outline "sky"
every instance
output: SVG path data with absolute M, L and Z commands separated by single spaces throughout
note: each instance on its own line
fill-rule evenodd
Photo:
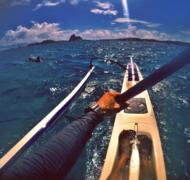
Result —
M 190 0 L 18 0 L 0 0 L 0 45 L 9 45 L 27 43 L 40 42 L 47 39 L 58 40 L 68 40 L 71 34 L 75 33 L 85 39 L 108 39 L 133 37 L 150 39 L 167 40 L 177 40 L 190 42 Z

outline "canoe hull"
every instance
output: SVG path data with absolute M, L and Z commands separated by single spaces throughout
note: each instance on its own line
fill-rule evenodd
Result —
M 135 97 L 128 103 L 136 102 L 132 106 L 127 109 L 123 110 L 116 115 L 115 121 L 107 153 L 105 161 L 101 175 L 99 180 L 106 180 L 110 175 L 113 170 L 115 162 L 116 162 L 118 157 L 119 141 L 119 137 L 122 132 L 125 131 L 138 129 L 138 135 L 145 135 L 152 140 L 152 164 L 154 165 L 154 169 L 156 178 L 152 179 L 162 180 L 166 180 L 165 164 L 164 161 L 162 148 L 158 129 L 154 113 L 148 92 L 145 91 Z M 136 64 L 132 62 L 128 64 L 124 79 L 123 84 L 121 92 L 125 91 L 143 79 L 143 78 Z M 138 106 L 139 111 L 133 110 L 135 106 Z

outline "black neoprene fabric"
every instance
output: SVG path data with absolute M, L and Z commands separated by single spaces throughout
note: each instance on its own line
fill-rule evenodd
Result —
M 56 180 L 63 179 L 67 174 L 76 161 L 78 157 L 83 149 L 86 143 L 91 136 L 92 132 L 96 126 L 102 119 L 97 113 L 93 112 L 88 112 L 87 114 L 78 119 L 79 120 L 74 121 L 63 129 L 56 135 L 49 140 L 46 144 L 37 151 L 29 155 L 21 160 L 13 166 L 6 170 L 0 177 L 1 180 Z

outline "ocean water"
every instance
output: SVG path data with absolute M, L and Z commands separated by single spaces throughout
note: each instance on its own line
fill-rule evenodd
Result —
M 145 77 L 169 61 L 188 47 L 161 43 L 144 42 L 106 41 L 82 41 L 80 42 L 68 42 L 35 46 L 8 50 L 0 52 L 0 156 L 1 157 L 29 130 L 36 124 L 53 108 L 71 91 L 84 75 L 88 68 L 89 62 L 89 58 L 95 58 L 94 63 L 96 69 L 81 95 L 77 98 L 67 110 L 30 148 L 26 150 L 23 156 L 29 155 L 45 143 L 48 139 L 82 114 L 84 109 L 91 102 L 98 99 L 106 89 L 112 89 L 120 91 L 123 78 L 123 70 L 116 66 L 106 62 L 107 59 L 112 58 L 125 65 L 128 62 L 130 54 L 134 56 L 135 61 L 140 67 L 142 73 Z M 167 171 L 168 180 L 181 180 L 190 179 L 190 95 L 189 91 L 190 87 L 190 66 L 188 66 L 148 90 L 153 104 L 162 142 Z M 114 120 L 114 116 L 105 119 L 94 131 L 91 139 L 90 139 L 77 162 L 66 179 L 79 180 L 96 180 L 100 175 L 112 130 Z M 45 60 L 41 63 L 32 63 L 27 61 L 28 57 L 32 55 L 36 56 L 39 55 Z

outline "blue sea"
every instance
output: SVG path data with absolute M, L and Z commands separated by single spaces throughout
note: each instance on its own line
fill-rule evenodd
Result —
M 83 110 L 91 102 L 98 99 L 106 89 L 112 89 L 120 91 L 124 74 L 123 70 L 116 66 L 106 62 L 106 60 L 111 58 L 116 60 L 124 65 L 128 62 L 129 56 L 133 55 L 136 63 L 140 66 L 142 74 L 146 77 L 152 72 L 168 62 L 178 54 L 187 48 L 185 46 L 163 43 L 152 42 L 122 41 L 82 41 L 80 42 L 65 42 L 12 49 L 4 51 L 0 51 L 0 155 L 1 157 L 22 137 L 65 97 L 77 84 L 88 70 L 89 63 L 89 59 L 95 56 L 94 64 L 96 68 L 90 80 L 81 94 L 55 123 L 29 148 L 25 152 L 23 156 L 29 155 L 36 150 L 65 126 L 83 114 Z M 190 92 L 190 67 L 189 65 L 181 70 L 149 89 L 150 96 L 153 104 L 162 143 L 167 171 L 168 180 L 182 180 L 190 179 Z M 114 120 L 114 116 L 105 119 L 94 131 L 92 137 L 86 146 L 79 159 L 66 179 L 73 180 L 96 180 L 100 175 L 112 130 Z M 42 63 L 36 63 L 28 62 L 28 57 L 41 55 L 44 60 Z

